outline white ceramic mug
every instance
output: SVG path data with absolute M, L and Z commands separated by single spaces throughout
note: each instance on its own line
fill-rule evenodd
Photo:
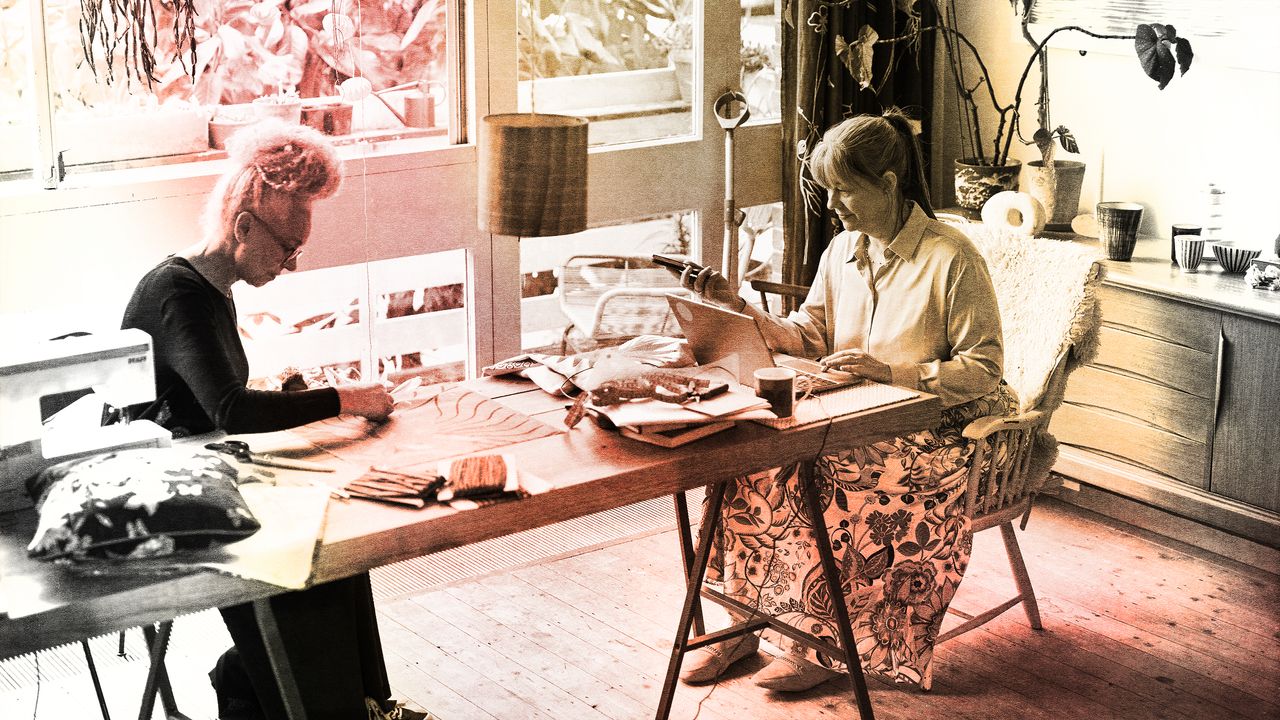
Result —
M 781 418 L 790 417 L 794 411 L 795 386 L 797 374 L 794 369 L 782 367 L 758 368 L 754 373 L 756 395 L 768 401 L 774 414 Z

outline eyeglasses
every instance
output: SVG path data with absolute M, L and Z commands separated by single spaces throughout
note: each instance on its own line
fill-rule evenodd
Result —
M 271 229 L 271 227 L 251 210 L 245 209 L 243 211 L 255 220 L 266 233 L 287 255 L 281 264 L 287 265 L 294 261 L 302 254 L 304 248 L 302 243 L 296 244 L 287 241 Z

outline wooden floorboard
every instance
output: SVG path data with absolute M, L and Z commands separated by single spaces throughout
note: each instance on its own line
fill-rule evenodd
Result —
M 1143 719 L 1192 720 L 1280 718 L 1280 584 L 1276 576 L 1051 500 L 1039 504 L 1020 540 L 1040 604 L 1045 630 L 1033 631 L 1020 608 L 937 648 L 931 693 L 873 678 L 869 683 L 877 718 L 884 720 L 932 718 L 975 720 Z M 666 532 L 379 602 L 381 634 L 396 695 L 450 720 L 634 720 L 652 716 L 665 673 L 683 591 L 676 535 Z M 763 691 L 750 678 L 770 660 L 767 646 L 756 658 L 740 663 L 715 686 L 679 686 L 672 718 L 679 720 L 821 720 L 857 717 L 845 679 L 794 695 Z M 216 612 L 178 620 L 169 668 L 182 711 L 194 720 L 213 720 L 215 712 L 206 673 L 227 642 Z M 96 702 L 86 675 L 42 682 L 37 710 L 35 687 L 0 692 L 0 718 L 97 717 Z M 972 613 L 1013 595 L 1014 588 L 998 531 L 978 535 L 970 566 L 953 605 Z M 145 667 L 138 661 L 105 670 L 112 716 L 134 718 Z M 714 605 L 706 611 L 711 628 L 722 626 L 728 617 Z

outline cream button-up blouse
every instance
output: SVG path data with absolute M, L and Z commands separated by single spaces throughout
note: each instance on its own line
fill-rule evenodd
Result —
M 945 406 L 958 405 L 995 391 L 1002 376 L 1003 348 L 1000 316 L 987 265 L 977 249 L 960 230 L 929 217 L 913 203 L 909 218 L 885 250 L 886 262 L 873 270 L 867 250 L 868 240 L 862 233 L 846 232 L 837 235 L 821 257 L 814 283 L 803 305 L 784 320 L 750 306 L 746 312 L 765 322 L 758 322 L 773 350 L 813 358 L 848 349 L 859 349 L 891 367 L 893 384 L 937 394 Z

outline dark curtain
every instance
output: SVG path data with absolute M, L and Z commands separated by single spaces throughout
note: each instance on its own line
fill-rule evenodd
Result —
M 836 37 L 852 44 L 863 25 L 871 25 L 882 39 L 899 37 L 907 33 L 909 17 L 898 9 L 900 0 L 847 0 L 835 3 L 816 0 L 789 0 L 783 8 L 782 79 L 782 118 L 785 248 L 783 271 L 784 282 L 811 285 L 820 256 L 837 230 L 825 206 L 826 192 L 813 183 L 803 163 L 809 149 L 819 141 L 823 132 L 843 118 L 862 113 L 878 113 L 888 106 L 898 106 L 923 123 L 921 138 L 929 138 L 933 103 L 933 33 L 924 33 L 920 44 L 899 43 L 877 45 L 873 59 L 874 80 L 870 88 L 862 90 L 836 52 Z M 921 27 L 935 24 L 931 3 L 917 3 Z M 929 151 L 926 145 L 924 158 L 926 177 L 929 171 Z

